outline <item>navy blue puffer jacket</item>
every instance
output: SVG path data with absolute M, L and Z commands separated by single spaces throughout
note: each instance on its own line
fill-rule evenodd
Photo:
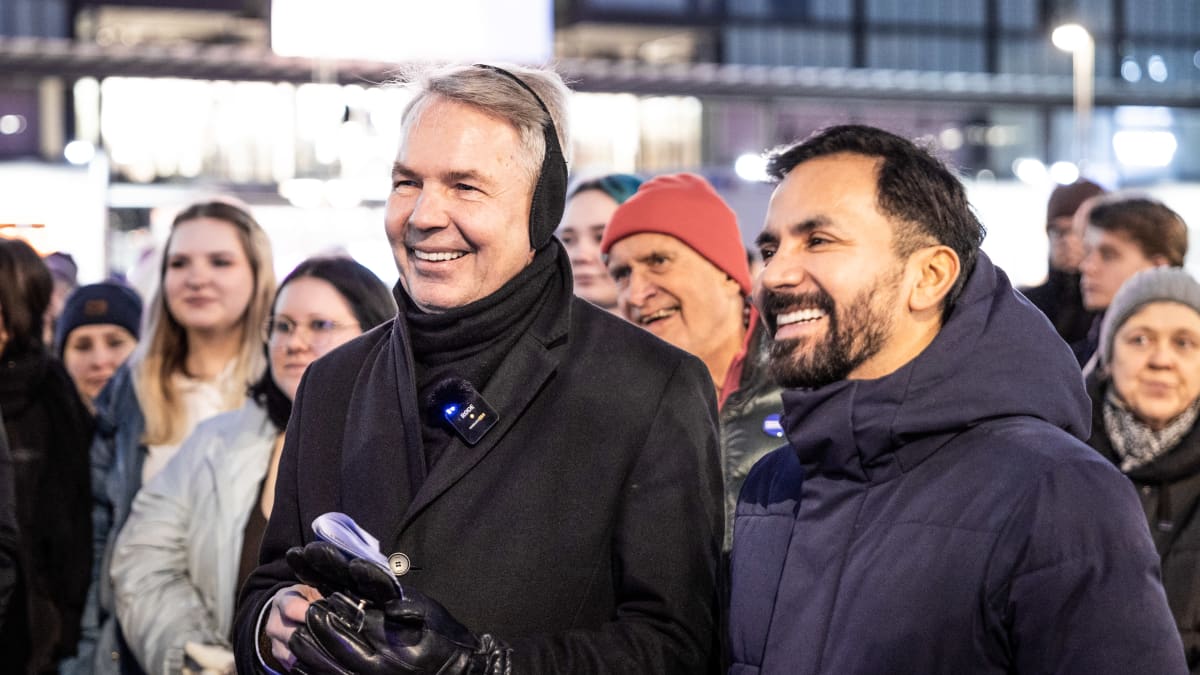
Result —
M 931 346 L 899 371 L 878 380 L 840 382 L 814 390 L 785 390 L 783 421 L 790 444 L 762 459 L 747 478 L 736 511 L 730 619 L 731 675 L 1039 673 L 1185 673 L 1183 652 L 1161 585 L 1158 560 L 1135 492 L 1127 479 L 1083 442 L 1089 430 L 1090 406 L 1073 356 L 1044 317 L 1012 289 L 1005 275 L 982 254 L 959 301 Z

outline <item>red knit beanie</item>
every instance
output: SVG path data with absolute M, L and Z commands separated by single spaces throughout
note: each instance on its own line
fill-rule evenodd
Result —
M 735 213 L 703 177 L 688 172 L 656 177 L 643 183 L 636 193 L 617 208 L 605 230 L 600 249 L 605 255 L 618 240 L 640 233 L 657 233 L 673 236 L 686 244 L 736 281 L 747 296 L 751 290 L 749 267 Z

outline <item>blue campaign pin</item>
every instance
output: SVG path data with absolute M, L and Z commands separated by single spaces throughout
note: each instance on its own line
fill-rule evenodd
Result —
M 764 433 L 770 436 L 780 438 L 784 438 L 784 430 L 780 421 L 780 414 L 776 413 L 772 413 L 764 419 L 762 428 Z

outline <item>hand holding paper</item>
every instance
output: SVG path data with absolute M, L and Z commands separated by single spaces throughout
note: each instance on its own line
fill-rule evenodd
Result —
M 327 514 L 314 522 L 314 529 L 323 540 L 289 550 L 286 558 L 301 580 L 318 588 L 326 597 L 309 606 L 305 626 L 297 629 L 287 644 L 305 672 L 356 673 L 366 674 L 404 672 L 449 675 L 503 675 L 509 672 L 511 650 L 488 634 L 477 636 L 463 626 L 440 604 L 414 589 L 401 587 L 379 551 L 377 541 L 343 514 Z

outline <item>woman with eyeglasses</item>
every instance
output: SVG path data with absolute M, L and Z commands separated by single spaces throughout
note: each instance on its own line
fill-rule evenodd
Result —
M 96 434 L 90 450 L 93 501 L 92 576 L 77 657 L 63 671 L 99 674 L 137 672 L 115 619 L 110 570 L 113 545 L 127 517 L 136 492 L 164 467 L 199 421 L 241 406 L 248 385 L 260 378 L 265 366 L 258 331 L 269 313 L 275 282 L 270 240 L 248 211 L 231 203 L 215 201 L 191 205 L 175 217 L 163 252 L 157 289 L 146 306 L 146 324 L 137 347 L 96 398 Z
M 270 369 L 252 388 L 242 408 L 215 417 L 201 424 L 163 471 L 141 489 L 117 543 L 112 566 L 117 613 L 127 643 L 146 672 L 180 672 L 184 668 L 233 673 L 229 637 L 237 591 L 257 563 L 260 540 L 272 507 L 276 473 L 292 402 L 303 373 L 314 360 L 396 315 L 396 305 L 387 287 L 368 269 L 348 258 L 313 258 L 302 263 L 280 284 L 270 317 L 262 328 Z

